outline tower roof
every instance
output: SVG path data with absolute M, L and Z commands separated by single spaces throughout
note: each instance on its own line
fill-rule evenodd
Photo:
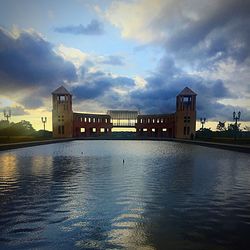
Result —
M 193 96 L 196 95 L 194 96 L 198 95 L 190 89 L 191 88 L 185 87 L 178 95 L 178 96 L 182 95 L 183 96 Z
M 52 94 L 61 95 L 71 95 L 68 91 L 64 86 L 60 86 L 60 87 L 53 91 Z

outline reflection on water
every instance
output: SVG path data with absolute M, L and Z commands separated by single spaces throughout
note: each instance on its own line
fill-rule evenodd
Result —
M 3 198 L 9 195 L 8 193 L 14 190 L 17 178 L 17 162 L 16 157 L 17 156 L 6 153 L 8 154 L 2 155 L 0 153 L 0 197 Z
M 143 141 L 77 141 L 65 143 L 46 145 L 3 152 L 0 157 L 0 249 L 121 249 L 237 249 L 250 249 L 250 158 L 248 154 L 169 142 Z

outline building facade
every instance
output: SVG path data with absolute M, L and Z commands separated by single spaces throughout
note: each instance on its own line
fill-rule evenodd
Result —
M 83 137 L 91 137 L 103 135 L 111 135 L 113 127 L 134 127 L 136 130 L 136 135 L 139 137 L 162 137 L 188 139 L 195 137 L 196 117 L 196 93 L 187 87 L 182 90 L 176 97 L 176 113 L 166 114 L 140 115 L 138 111 L 120 110 L 110 110 L 105 114 L 95 114 L 79 113 L 73 112 L 72 105 L 72 95 L 62 86 L 52 92 L 52 100 L 53 104 L 52 117 L 53 137 L 58 138 Z

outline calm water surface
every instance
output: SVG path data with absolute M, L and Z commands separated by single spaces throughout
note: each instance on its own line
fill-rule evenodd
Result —
M 0 249 L 171 249 L 188 249 L 192 250 L 209 249 L 217 250 L 240 249 L 250 249 L 250 158 L 249 154 L 170 142 L 144 141 L 75 141 L 0 152 Z

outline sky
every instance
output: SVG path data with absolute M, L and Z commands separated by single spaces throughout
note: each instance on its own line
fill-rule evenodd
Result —
M 42 0 L 0 0 L 0 119 L 4 119 L 2 110 L 11 108 L 12 114 L 11 121 L 30 120 L 36 129 L 42 129 L 41 116 L 48 118 L 47 129 L 51 129 L 51 92 L 61 85 L 65 86 L 73 95 L 73 109 L 77 112 L 105 113 L 109 109 L 127 109 L 138 110 L 143 114 L 175 112 L 175 97 L 186 86 L 197 92 L 197 119 L 206 117 L 209 122 L 205 126 L 214 128 L 219 121 L 233 122 L 232 117 L 233 111 L 241 111 L 241 124 L 249 125 L 250 113 L 250 1 L 244 0 L 123 0 Z M 197 121 L 197 129 L 201 125 Z

